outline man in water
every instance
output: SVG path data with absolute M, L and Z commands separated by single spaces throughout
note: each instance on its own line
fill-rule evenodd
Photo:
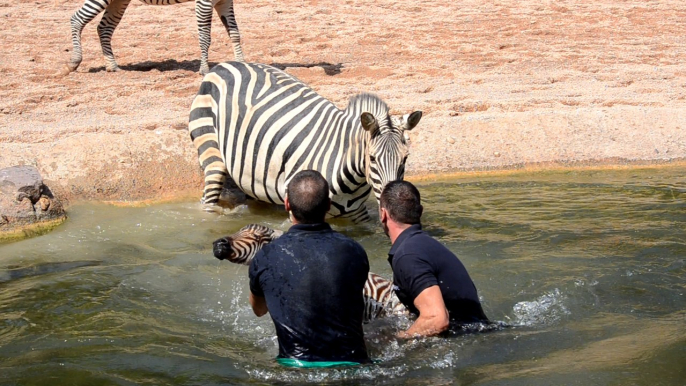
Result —
M 326 214 L 330 208 L 329 187 L 327 181 L 317 171 L 307 170 L 298 173 L 288 182 L 285 207 L 293 224 L 286 233 L 260 250 L 251 263 L 249 273 L 251 291 L 249 300 L 254 312 L 258 317 L 270 313 L 275 325 L 279 346 L 278 362 L 285 365 L 300 367 L 319 367 L 365 363 L 369 360 L 363 336 L 362 319 L 364 306 L 362 293 L 369 269 L 368 259 L 363 247 L 353 240 L 333 230 L 325 221 Z
M 391 240 L 392 244 L 388 260 L 391 266 L 396 293 L 403 304 L 418 317 L 409 329 L 398 334 L 402 338 L 437 335 L 451 328 L 472 323 L 488 323 L 488 319 L 484 313 L 478 297 L 476 288 L 463 264 L 453 253 L 422 230 L 420 220 L 423 210 L 418 189 L 408 181 L 393 181 L 385 186 L 380 197 L 380 220 L 386 234 Z

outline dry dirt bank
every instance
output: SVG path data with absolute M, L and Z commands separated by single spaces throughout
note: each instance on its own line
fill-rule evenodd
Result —
M 569 1 L 507 0 L 495 1 L 323 0 L 299 1 L 237 0 L 235 7 L 247 60 L 280 65 L 343 108 L 351 95 L 367 90 L 383 97 L 397 114 L 422 109 L 425 117 L 411 137 L 412 145 L 407 173 L 415 176 L 447 172 L 519 168 L 528 165 L 584 165 L 670 162 L 686 158 L 686 37 L 685 33 L 686 3 L 680 0 L 645 1 Z M 133 1 L 115 34 L 112 46 L 123 72 L 106 74 L 93 21 L 83 32 L 84 60 L 78 71 L 65 77 L 59 75 L 71 51 L 69 17 L 82 4 L 80 0 L 47 1 L 3 2 L 0 6 L 0 167 L 22 164 L 36 165 L 49 185 L 68 199 L 141 200 L 200 193 L 201 178 L 186 128 L 189 106 L 199 84 L 199 52 L 193 4 L 155 7 Z M 232 50 L 222 24 L 214 17 L 210 62 L 232 59 Z

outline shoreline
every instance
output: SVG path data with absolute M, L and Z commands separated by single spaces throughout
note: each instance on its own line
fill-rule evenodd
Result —
M 522 165 L 516 168 L 493 168 L 486 170 L 458 170 L 435 173 L 417 173 L 407 174 L 404 179 L 418 185 L 459 180 L 511 176 L 515 177 L 538 174 L 543 175 L 576 171 L 604 171 L 615 170 L 620 171 L 641 170 L 683 169 L 686 175 L 686 158 L 671 160 L 647 160 L 633 161 L 625 160 L 618 164 L 615 159 L 598 162 L 545 162 L 527 165 Z M 95 203 L 118 207 L 141 207 L 168 203 L 183 202 L 188 202 L 199 199 L 202 194 L 202 186 L 198 188 L 171 193 L 164 196 L 142 200 L 109 200 L 87 199 L 72 199 L 65 203 L 65 207 L 86 203 Z

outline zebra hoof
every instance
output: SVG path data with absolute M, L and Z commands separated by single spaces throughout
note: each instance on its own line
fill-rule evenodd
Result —
M 72 69 L 72 67 L 70 64 L 66 64 L 59 72 L 58 75 L 62 76 L 66 76 L 70 74 L 71 72 L 75 71 L 75 68 Z
M 106 67 L 106 71 L 109 72 L 119 72 L 120 70 L 120 68 L 119 67 L 115 65 L 114 67 Z
M 203 76 L 209 73 L 209 71 L 210 71 L 208 66 L 201 66 L 200 71 L 199 69 L 199 73 L 202 77 Z
M 203 209 L 205 212 L 212 213 L 223 214 L 224 211 L 222 207 L 216 204 L 201 204 L 203 205 Z

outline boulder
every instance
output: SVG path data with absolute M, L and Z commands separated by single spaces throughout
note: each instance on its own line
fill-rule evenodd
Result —
M 47 232 L 63 222 L 67 218 L 61 201 L 54 197 L 51 191 L 43 182 L 40 172 L 34 166 L 15 166 L 7 168 L 0 169 L 0 242 L 27 237 Z

